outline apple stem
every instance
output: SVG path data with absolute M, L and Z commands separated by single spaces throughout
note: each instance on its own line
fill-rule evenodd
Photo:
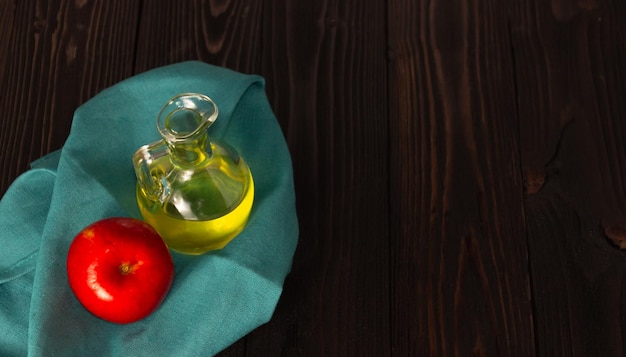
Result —
M 141 260 L 137 260 L 132 263 L 127 261 L 120 264 L 119 269 L 122 275 L 126 275 L 134 273 L 137 269 L 145 263 Z
M 123 275 L 127 275 L 132 272 L 133 269 L 131 267 L 129 263 L 122 263 L 120 266 L 120 271 Z

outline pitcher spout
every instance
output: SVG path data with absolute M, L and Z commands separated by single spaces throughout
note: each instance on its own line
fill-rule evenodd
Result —
M 170 150 L 173 162 L 182 167 L 192 167 L 201 164 L 212 157 L 212 152 L 208 138 L 207 130 L 215 121 L 218 115 L 218 109 L 214 102 L 207 96 L 194 93 L 185 93 L 174 97 L 163 107 L 157 118 L 157 128 Z

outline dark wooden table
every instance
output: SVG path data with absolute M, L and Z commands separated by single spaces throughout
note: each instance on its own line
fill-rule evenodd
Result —
M 36 1 L 0 0 L 0 194 L 37 158 L 64 145 L 75 109 L 105 88 L 148 69 L 191 58 L 266 77 L 267 93 L 289 144 L 294 163 L 301 235 L 293 266 L 273 319 L 223 352 L 223 356 L 388 356 L 624 356 L 626 352 L 626 253 L 619 248 L 626 235 L 626 2 L 620 0 L 412 1 L 357 0 L 347 1 L 164 1 L 116 0 Z

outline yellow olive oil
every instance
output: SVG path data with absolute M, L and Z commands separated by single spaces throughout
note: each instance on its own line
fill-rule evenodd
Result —
M 150 164 L 150 174 L 157 183 L 166 186 L 161 188 L 161 198 L 151 199 L 141 186 L 137 185 L 137 200 L 140 211 L 145 220 L 156 229 L 171 249 L 187 254 L 201 254 L 211 250 L 221 249 L 243 230 L 247 222 L 254 199 L 254 183 L 247 165 L 241 157 L 224 147 L 211 144 L 212 156 L 204 164 L 186 168 L 173 164 L 171 158 L 167 156 L 157 158 Z

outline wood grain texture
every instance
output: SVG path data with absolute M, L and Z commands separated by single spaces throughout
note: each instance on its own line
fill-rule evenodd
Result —
M 159 0 L 147 2 L 142 7 L 140 24 L 138 31 L 137 52 L 135 68 L 136 73 L 160 66 L 187 60 L 198 60 L 248 73 L 257 73 L 260 67 L 261 29 L 263 18 L 261 11 L 262 2 L 255 1 L 225 0 L 202 1 L 198 0 L 177 2 Z
M 9 45 L 13 32 L 15 7 L 16 5 L 14 1 L 10 0 L 0 0 L 0 16 L 4 20 L 0 22 L 0 54 L 7 54 L 9 50 Z M 0 83 L 2 83 L 5 75 L 8 57 L 7 55 L 0 55 Z
M 102 89 L 128 77 L 132 72 L 134 37 L 137 19 L 138 1 L 106 1 L 90 3 L 86 1 L 13 1 L 3 0 L 2 10 L 3 26 L 12 26 L 2 36 L 1 86 L 0 109 L 4 118 L 0 123 L 0 193 L 4 193 L 11 182 L 21 173 L 27 169 L 30 162 L 53 150 L 60 148 L 68 135 L 74 110 L 81 104 Z
M 404 1 L 389 3 L 390 81 L 391 194 L 392 261 L 392 348 L 398 356 L 528 356 L 534 354 L 534 343 L 528 269 L 528 261 L 519 152 L 519 139 L 515 100 L 516 93 L 508 33 L 507 10 L 500 1 L 467 2 L 463 1 Z
M 527 187 L 526 210 L 535 316 L 537 352 L 541 356 L 623 356 L 625 349 L 624 289 L 626 256 L 606 236 L 607 231 L 617 240 L 623 240 L 626 226 L 624 192 L 626 123 L 624 119 L 626 107 L 619 97 L 624 90 L 623 64 L 626 59 L 622 41 L 626 29 L 622 20 L 626 11 L 623 3 L 614 1 L 555 1 L 529 1 L 514 8 L 512 19 L 513 49 L 516 55 L 516 72 L 520 118 L 521 151 L 525 182 Z

